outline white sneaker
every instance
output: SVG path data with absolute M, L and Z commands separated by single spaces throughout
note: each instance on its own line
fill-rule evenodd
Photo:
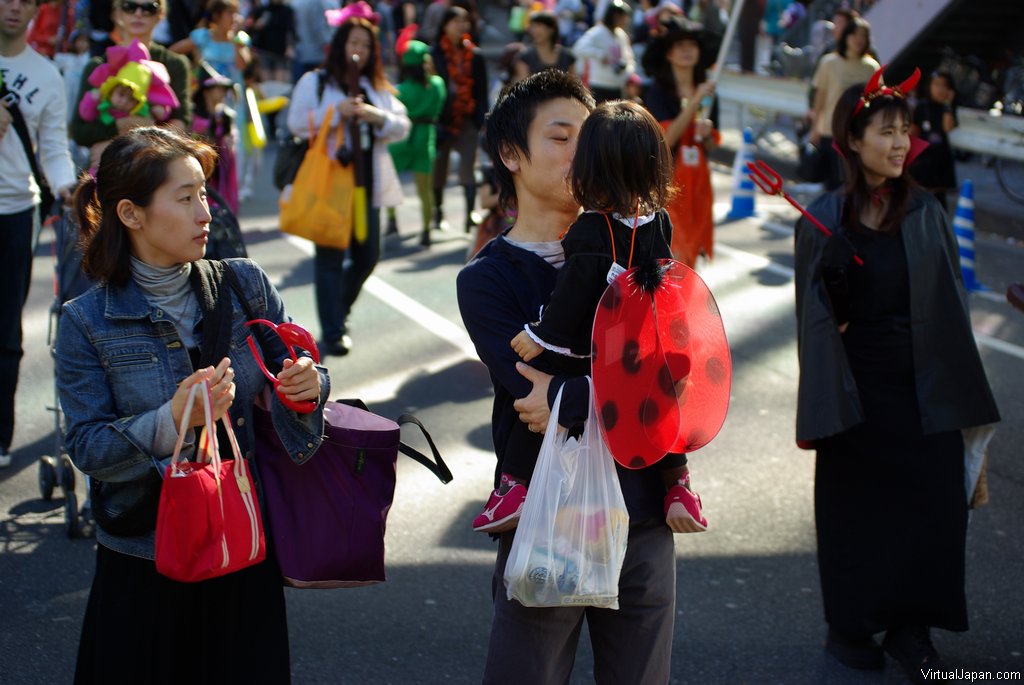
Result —
M 6 448 L 0 448 L 0 468 L 5 468 L 10 466 L 12 458 L 10 454 Z

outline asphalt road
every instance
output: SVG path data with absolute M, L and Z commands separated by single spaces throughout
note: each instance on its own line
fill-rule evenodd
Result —
M 287 590 L 294 683 L 476 683 L 482 673 L 489 627 L 493 543 L 468 527 L 488 493 L 493 464 L 489 433 L 491 385 L 462 328 L 453 286 L 469 241 L 461 231 L 438 232 L 430 250 L 417 248 L 414 200 L 400 210 L 402 240 L 389 239 L 385 256 L 355 307 L 352 320 L 355 349 L 348 358 L 329 358 L 335 397 L 362 397 L 380 414 L 416 413 L 432 432 L 456 479 L 445 487 L 411 460 L 399 461 L 398 488 L 387 531 L 389 581 L 371 588 L 325 591 Z M 706 534 L 677 536 L 678 594 L 673 683 L 903 683 L 893 662 L 880 673 L 851 673 L 830 663 L 821 652 L 824 629 L 816 565 L 812 502 L 813 454 L 795 448 L 793 436 L 796 377 L 792 283 L 791 211 L 759 200 L 759 217 L 718 226 L 716 260 L 699 269 L 718 298 L 735 358 L 731 414 L 716 441 L 692 457 L 691 468 L 712 528 Z M 25 314 L 26 349 L 19 395 L 13 467 L 0 472 L 0 679 L 2 685 L 69 682 L 94 562 L 94 541 L 66 539 L 59 502 L 42 502 L 36 485 L 37 459 L 53 445 L 53 374 L 46 339 L 52 268 L 48 234 L 44 234 L 34 265 L 32 290 Z M 972 629 L 964 634 L 937 633 L 934 640 L 951 665 L 977 671 L 1024 671 L 1024 463 L 1024 428 L 1024 316 L 993 297 L 972 296 L 973 316 L 983 355 L 1004 419 L 991 447 L 990 505 L 974 513 L 968 540 L 968 596 Z M 294 319 L 316 330 L 309 246 L 283 237 L 275 228 L 274 194 L 265 180 L 257 197 L 242 208 L 243 224 L 251 253 L 276 282 Z M 978 278 L 999 290 L 1024 276 L 1024 250 L 983 238 L 978 245 Z M 584 633 L 572 683 L 593 682 L 591 653 Z M 461 223 L 461 193 L 451 188 L 447 204 L 454 224 Z M 729 175 L 715 172 L 719 199 L 728 200 Z

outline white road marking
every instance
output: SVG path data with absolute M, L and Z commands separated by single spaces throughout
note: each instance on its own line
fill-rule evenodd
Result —
M 430 331 L 459 350 L 464 358 L 477 359 L 475 347 L 464 329 L 372 274 L 363 285 L 365 290 L 415 323 Z M 313 255 L 313 245 L 310 241 L 290 235 L 285 235 L 287 240 L 305 253 Z M 465 249 L 460 244 L 460 250 Z

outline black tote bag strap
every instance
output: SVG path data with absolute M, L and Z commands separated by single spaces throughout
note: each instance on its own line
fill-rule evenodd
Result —
M 399 451 L 421 464 L 429 470 L 444 484 L 448 484 L 454 478 L 440 454 L 431 436 L 418 418 L 411 414 L 404 413 L 397 420 L 399 426 L 410 424 L 417 426 L 421 431 L 429 446 L 433 457 L 433 461 L 427 456 L 402 441 L 399 445 Z
M 440 454 L 429 433 L 418 418 L 411 414 L 405 413 L 398 417 L 396 422 L 400 427 L 407 424 L 413 424 L 419 428 L 427 442 L 432 453 L 433 460 L 419 451 L 404 442 L 399 442 L 399 452 L 413 459 L 428 469 L 444 484 L 448 484 L 454 478 Z M 366 404 L 360 399 L 340 399 L 335 401 L 339 403 L 355 407 L 363 410 L 372 413 Z

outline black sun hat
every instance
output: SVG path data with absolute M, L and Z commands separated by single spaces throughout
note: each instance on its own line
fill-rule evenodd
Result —
M 713 64 L 721 44 L 722 38 L 720 34 L 705 29 L 702 24 L 674 15 L 661 23 L 660 32 L 651 38 L 641 60 L 644 71 L 650 76 L 654 76 L 665 62 L 667 54 L 673 45 L 682 40 L 695 40 L 700 48 L 700 65 L 707 69 Z

